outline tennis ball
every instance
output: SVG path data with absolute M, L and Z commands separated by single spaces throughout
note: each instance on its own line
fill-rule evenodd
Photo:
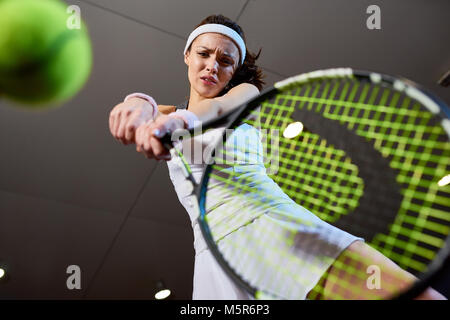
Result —
M 70 29 L 67 22 L 72 14 L 67 12 L 68 5 L 58 0 L 0 0 L 0 94 L 8 98 L 25 104 L 24 106 L 38 109 L 62 103 L 72 97 L 83 87 L 89 76 L 92 63 L 92 51 L 90 41 L 85 24 L 81 22 L 79 29 Z

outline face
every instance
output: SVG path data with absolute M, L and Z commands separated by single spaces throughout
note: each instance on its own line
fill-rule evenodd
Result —
M 190 49 L 185 56 L 185 62 L 188 66 L 188 76 L 191 87 L 191 94 L 197 94 L 202 97 L 207 98 L 214 98 L 222 91 L 231 79 L 238 65 L 240 56 L 238 48 L 231 39 L 221 34 L 215 33 L 205 33 L 197 37 L 193 42 Z

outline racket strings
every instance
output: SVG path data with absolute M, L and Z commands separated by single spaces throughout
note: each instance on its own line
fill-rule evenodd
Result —
M 295 184 L 297 190 L 303 190 L 303 192 L 289 192 L 296 202 L 305 206 L 320 217 L 332 222 L 356 207 L 358 199 L 361 195 L 362 183 L 357 174 L 357 170 L 342 150 L 335 149 L 317 135 L 310 132 L 304 132 L 300 137 L 298 143 L 293 144 L 291 139 L 283 139 L 280 148 L 282 161 L 288 159 L 287 163 L 279 167 L 279 172 L 287 171 L 289 178 L 280 179 L 278 175 L 273 178 L 281 186 Z M 320 86 L 306 86 L 297 89 L 290 95 L 279 95 L 284 103 L 289 106 L 289 113 L 283 115 L 282 122 L 277 119 L 266 120 L 265 123 L 284 129 L 292 120 L 291 116 L 295 108 L 305 108 L 309 110 L 330 108 L 332 100 L 324 98 L 329 91 L 331 86 L 329 82 L 325 82 Z M 267 105 L 267 108 L 278 108 L 278 103 Z M 335 86 L 330 93 L 334 97 L 337 91 Z M 261 115 L 271 114 L 263 109 Z M 323 203 L 329 203 L 327 210 L 323 207 Z M 299 176 L 303 177 L 298 181 Z M 333 186 L 335 190 L 330 190 Z
M 342 150 L 336 150 L 331 146 L 327 145 L 326 141 L 322 139 L 317 135 L 307 132 L 305 132 L 300 139 L 301 146 L 293 148 L 282 148 L 281 157 L 284 159 L 289 159 L 289 163 L 296 163 L 296 166 L 288 165 L 284 166 L 280 166 L 278 174 L 273 177 L 277 183 L 285 188 L 287 193 L 298 203 L 304 205 L 308 200 L 310 210 L 317 213 L 319 217 L 325 215 L 329 218 L 334 217 L 333 221 L 357 206 L 359 198 L 362 194 L 363 182 L 357 175 L 358 171 L 357 168 L 350 160 Z M 286 145 L 290 142 L 283 138 L 283 144 Z M 290 187 L 294 187 L 293 191 Z
M 363 230 L 377 229 L 379 224 L 385 228 L 382 232 L 375 231 L 366 241 L 402 267 L 416 275 L 423 273 L 445 243 L 449 233 L 450 219 L 449 186 L 440 186 L 436 183 L 450 172 L 450 147 L 447 135 L 436 118 L 415 100 L 384 85 L 350 80 L 332 80 L 299 86 L 260 103 L 260 108 L 234 127 L 246 124 L 258 129 L 264 142 L 264 156 L 262 161 L 258 160 L 256 166 L 268 167 L 273 164 L 271 157 L 277 156 L 275 173 L 269 175 L 288 197 L 323 220 L 333 224 L 346 220 L 342 225 L 350 227 L 347 231 L 356 235 Z M 210 180 L 219 181 L 229 197 L 251 198 L 250 202 L 269 212 L 277 196 L 272 197 L 263 187 L 254 184 L 254 176 L 242 174 L 245 170 L 230 169 L 233 165 L 225 166 L 218 162 L 212 166 Z M 230 242 L 236 252 L 241 252 L 242 256 L 226 256 L 231 264 L 241 262 L 237 272 L 253 274 L 253 267 L 266 270 L 254 278 L 247 275 L 246 279 L 255 286 L 262 281 L 278 281 L 289 273 L 276 263 L 300 267 L 294 258 L 285 257 L 286 261 L 280 260 L 275 263 L 255 256 L 254 241 L 263 247 L 267 243 L 253 234 L 252 245 L 243 245 L 242 239 Z M 349 279 L 325 274 L 328 282 L 342 287 L 342 295 L 336 297 L 346 297 L 349 291 L 363 295 L 353 285 L 352 277 L 368 278 L 366 273 L 348 263 L 335 263 Z M 392 189 L 398 191 L 399 198 L 386 196 L 388 185 L 378 177 L 383 175 L 370 167 L 378 168 L 374 160 L 363 154 L 362 144 L 369 144 L 389 166 L 394 174 Z M 304 130 L 296 138 L 284 138 L 282 132 L 291 123 L 304 120 L 296 114 L 298 110 L 319 115 L 326 120 L 322 128 L 304 121 Z M 339 140 L 339 132 L 325 127 L 330 123 L 336 123 L 361 139 L 353 144 L 346 141 L 353 149 L 342 149 L 335 141 Z M 236 148 L 235 142 L 227 140 L 224 147 L 216 153 L 221 157 L 237 150 L 245 155 L 247 143 Z M 227 208 L 227 215 L 239 215 L 248 208 L 237 201 Z M 255 229 L 262 239 L 266 235 L 276 236 L 272 229 Z M 319 282 L 310 295 L 320 297 L 324 289 Z M 256 215 L 241 221 L 241 226 L 250 224 L 257 219 Z M 298 226 L 306 222 L 292 216 L 287 219 Z M 268 287 L 290 293 L 286 283 L 277 287 Z M 394 213 L 379 212 L 379 202 Z M 240 226 L 235 224 L 228 226 L 232 235 Z M 285 235 L 286 244 L 297 233 L 293 230 L 290 236 Z M 292 286 L 298 285 L 303 280 L 291 278 Z M 372 188 L 369 200 L 367 195 L 369 184 Z M 224 239 L 223 231 L 217 241 Z M 214 237 L 214 226 L 210 229 Z
M 324 92 L 320 97 L 305 97 L 293 94 L 294 100 L 302 102 L 296 105 L 300 108 L 306 104 L 313 105 L 317 112 L 323 112 L 322 116 L 345 124 L 359 135 L 369 140 L 374 140 L 374 147 L 379 149 L 383 156 L 393 158 L 392 164 L 394 169 L 400 169 L 399 176 L 406 176 L 404 190 L 414 190 L 414 185 L 420 185 L 422 189 L 416 192 L 405 200 L 396 222 L 400 227 L 393 228 L 389 238 L 384 238 L 385 244 L 391 244 L 391 250 L 396 250 L 395 240 L 401 236 L 401 225 L 405 209 L 411 207 L 410 203 L 422 198 L 430 199 L 428 206 L 439 204 L 446 206 L 446 211 L 436 211 L 439 215 L 443 214 L 448 217 L 448 194 L 439 198 L 434 195 L 437 190 L 436 177 L 444 176 L 448 169 L 448 157 L 441 157 L 446 149 L 448 155 L 448 144 L 445 133 L 438 125 L 430 126 L 431 117 L 419 104 L 404 96 L 394 91 L 388 92 L 387 88 L 366 84 L 362 86 L 355 85 L 349 90 L 350 85 L 346 82 L 341 84 L 343 88 L 340 97 L 347 97 L 346 90 L 355 100 L 348 102 L 334 101 L 336 90 L 329 90 L 329 84 L 323 85 L 322 90 L 308 90 L 312 92 Z M 448 228 L 443 228 L 441 223 L 431 223 L 429 228 L 435 233 L 441 231 L 440 237 L 441 241 L 429 237 L 425 239 L 427 244 L 433 243 L 439 248 L 443 247 L 443 242 L 448 233 Z M 421 219 L 417 218 L 416 230 L 413 234 L 427 233 L 425 223 L 428 219 L 422 214 Z M 408 242 L 409 246 L 397 242 L 399 247 L 412 253 L 417 252 L 418 240 L 415 246 Z M 421 201 L 420 212 L 424 212 L 427 204 Z M 422 254 L 430 258 L 430 251 L 418 250 Z M 424 265 L 414 264 L 414 268 L 423 271 Z M 378 102 L 384 104 L 373 110 L 373 105 Z M 401 256 L 403 262 L 412 258 L 406 258 L 404 252 Z M 403 234 L 410 234 L 409 227 Z M 400 104 L 400 108 L 394 105 L 388 103 Z M 328 99 L 323 96 L 330 92 Z M 424 176 L 424 172 L 428 172 L 428 176 Z M 333 221 L 327 216 L 326 220 Z M 409 224 L 414 221 L 408 220 Z

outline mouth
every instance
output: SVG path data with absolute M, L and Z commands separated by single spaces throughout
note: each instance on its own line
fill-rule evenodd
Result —
M 204 83 L 208 85 L 214 85 L 218 82 L 212 77 L 202 77 L 200 78 L 203 82 Z

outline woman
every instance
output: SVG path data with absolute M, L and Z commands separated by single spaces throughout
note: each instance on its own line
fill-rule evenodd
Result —
M 188 77 L 190 84 L 190 96 L 187 102 L 177 107 L 173 106 L 157 105 L 153 98 L 144 94 L 137 93 L 127 96 L 124 102 L 116 106 L 110 114 L 110 129 L 113 136 L 124 144 L 136 143 L 136 150 L 149 158 L 160 160 L 170 160 L 170 155 L 159 140 L 166 132 L 184 128 L 191 128 L 200 122 L 210 120 L 257 95 L 263 84 L 261 70 L 254 64 L 259 55 L 251 54 L 245 47 L 245 38 L 241 28 L 228 18 L 219 15 L 209 17 L 202 21 L 190 35 L 184 51 L 184 60 L 188 68 Z M 393 291 L 414 281 L 414 276 L 404 271 L 384 256 L 364 243 L 363 239 L 355 237 L 326 224 L 308 212 L 302 212 L 328 233 L 332 232 L 339 235 L 339 243 L 331 243 L 326 256 L 335 258 L 321 262 L 317 266 L 321 271 L 319 276 L 305 276 L 302 280 L 301 289 L 305 298 L 323 298 L 327 299 L 340 298 L 365 298 L 369 299 L 389 296 Z M 186 197 L 186 192 L 181 185 L 182 175 L 174 164 L 168 161 L 169 172 L 179 199 L 190 215 L 193 225 L 196 250 L 193 299 L 248 299 L 248 295 L 233 283 L 217 263 L 205 244 L 195 219 L 195 214 Z M 382 272 L 383 281 L 387 284 L 376 290 L 371 290 L 367 285 L 366 278 L 354 277 L 350 274 L 343 274 L 338 266 L 343 263 L 349 265 L 352 261 L 356 268 L 363 275 L 370 266 L 377 265 Z M 348 277 L 354 286 L 353 290 L 344 291 L 330 279 Z M 430 299 L 443 299 L 444 297 L 429 287 L 419 298 Z M 194 178 L 199 179 L 204 165 L 192 165 Z M 353 292 L 358 292 L 358 296 L 354 296 Z M 319 256 L 321 252 L 313 252 Z

